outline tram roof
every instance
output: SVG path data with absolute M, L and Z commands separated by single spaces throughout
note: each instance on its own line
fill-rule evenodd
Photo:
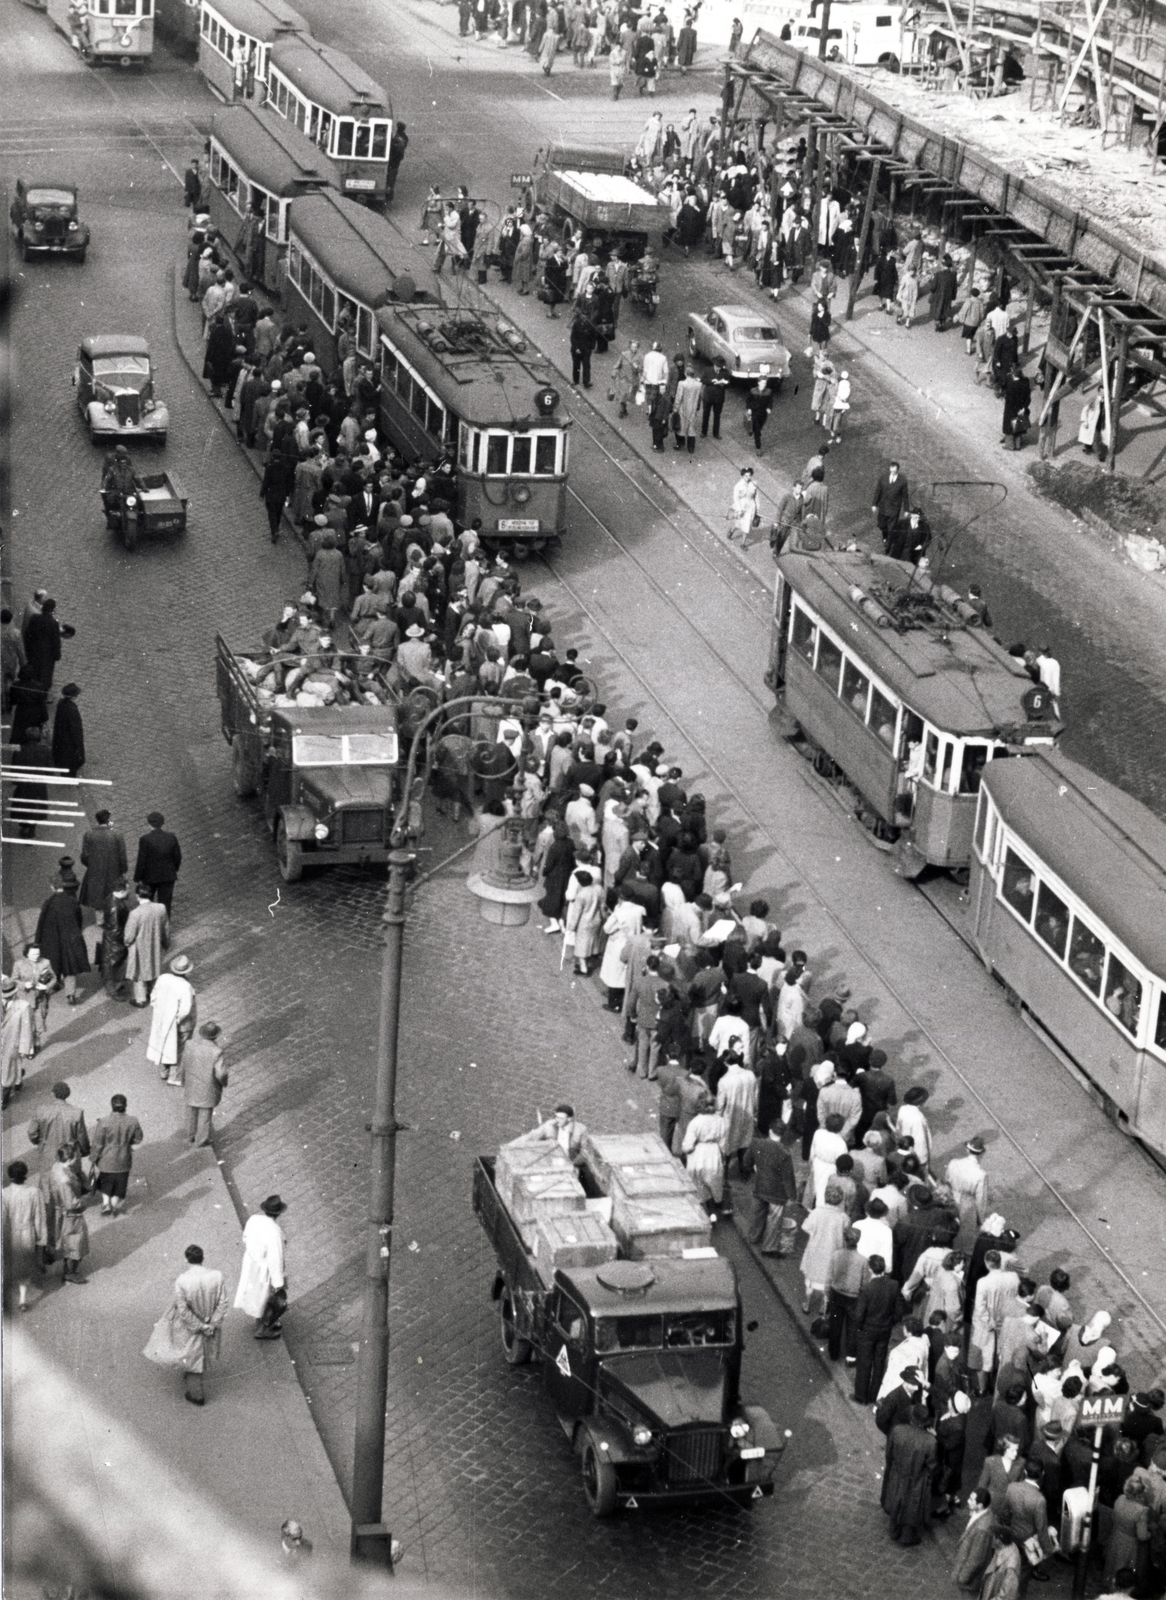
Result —
M 235 105 L 216 112 L 212 121 L 211 133 L 237 162 L 245 176 L 272 194 L 284 196 L 299 194 L 303 188 L 316 184 L 339 187 L 340 175 L 336 164 L 296 127 L 267 106 Z
M 388 223 L 378 214 L 329 190 L 294 198 L 289 208 L 289 231 L 294 233 L 340 288 L 370 309 L 374 310 L 390 292 L 395 275 L 385 261 L 397 238 Z
M 982 628 L 968 626 L 958 614 L 935 597 L 933 623 L 914 614 L 904 629 L 879 624 L 851 594 L 856 588 L 883 610 L 904 596 L 916 578 L 913 594 L 925 599 L 912 565 L 870 551 L 794 551 L 779 557 L 778 566 L 790 585 L 876 675 L 919 714 L 942 730 L 960 736 L 985 736 L 1025 722 L 1022 696 L 1033 685 L 1025 670 Z
M 272 48 L 271 63 L 299 87 L 308 98 L 338 115 L 353 115 L 356 101 L 367 100 L 367 114 L 371 116 L 392 116 L 388 93 L 346 55 L 320 44 L 316 39 L 297 35 L 278 40 Z
M 557 386 L 557 374 L 541 352 L 526 345 L 525 338 L 490 306 L 444 306 L 390 301 L 376 310 L 378 325 L 396 349 L 438 393 L 460 419 L 473 426 L 513 429 L 517 423 L 523 426 L 562 427 L 563 419 L 559 415 L 542 416 L 535 401 L 538 390 Z M 506 341 L 507 331 L 525 346 L 517 350 Z
M 281 0 L 211 0 L 212 9 L 229 25 L 251 38 L 264 43 L 268 43 L 289 32 L 310 33 L 310 25 L 303 16 Z
M 991 761 L 984 767 L 981 780 L 1005 821 L 1134 955 L 1159 976 L 1166 976 L 1166 823 L 1132 797 L 1055 749 L 1012 760 Z

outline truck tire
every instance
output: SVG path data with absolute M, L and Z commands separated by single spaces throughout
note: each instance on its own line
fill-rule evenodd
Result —
M 500 1335 L 504 1357 L 508 1365 L 516 1367 L 526 1364 L 530 1359 L 532 1351 L 532 1343 L 518 1335 L 513 1294 L 508 1284 L 504 1283 L 500 1295 Z
M 288 837 L 286 824 L 282 816 L 277 823 L 276 846 L 279 868 L 283 881 L 290 883 L 299 881 L 303 874 L 302 848 L 298 841 L 292 841 Z
M 584 1439 L 581 1468 L 584 1493 L 593 1516 L 597 1518 L 608 1518 L 615 1512 L 618 1482 L 615 1469 L 598 1448 L 588 1433 Z
M 232 736 L 231 745 L 232 770 L 234 791 L 239 798 L 245 799 L 253 797 L 259 789 L 259 774 L 253 761 L 249 759 L 244 741 L 241 735 L 237 733 Z

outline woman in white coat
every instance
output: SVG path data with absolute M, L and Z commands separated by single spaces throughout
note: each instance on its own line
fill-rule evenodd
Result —
M 586 976 L 590 969 L 590 962 L 597 950 L 602 926 L 603 908 L 603 892 L 591 869 L 580 868 L 573 874 L 566 893 L 568 903 L 565 921 L 565 944 L 574 948 L 574 969 L 577 975 Z
M 754 480 L 753 469 L 750 465 L 741 469 L 740 477 L 734 486 L 729 518 L 728 538 L 732 540 L 738 533 L 746 543 L 752 531 L 759 506 L 759 492 Z
M 234 1306 L 257 1319 L 253 1337 L 257 1339 L 278 1339 L 281 1335 L 281 1320 L 287 1304 L 285 1268 L 285 1239 L 277 1220 L 286 1208 L 279 1195 L 271 1195 L 263 1202 L 259 1211 L 248 1219 L 243 1232 L 244 1256 Z
M 603 930 L 607 940 L 599 974 L 601 983 L 607 988 L 606 1010 L 615 1012 L 621 1010 L 627 981 L 627 952 L 630 940 L 641 932 L 644 912 L 643 906 L 629 898 L 626 890 L 621 890 L 619 901 L 604 923 Z

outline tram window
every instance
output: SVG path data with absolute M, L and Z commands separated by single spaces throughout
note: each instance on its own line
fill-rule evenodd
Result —
M 823 633 L 820 638 L 816 671 L 827 682 L 831 684 L 835 693 L 837 692 L 843 657 L 840 648 Z
M 388 124 L 383 122 L 374 124 L 372 138 L 372 158 L 377 159 L 387 159 L 388 147 Z
M 1031 919 L 1034 901 L 1034 879 L 1032 869 L 1008 848 L 1005 855 L 1002 886 L 1001 890 L 1003 897 L 1027 922 Z
M 470 442 L 472 437 L 471 430 L 464 425 L 459 428 L 458 443 L 458 460 L 460 467 L 464 470 L 468 470 L 470 461 Z
M 1159 1050 L 1166 1051 L 1166 989 L 1160 995 L 1157 1021 L 1154 1038 L 1154 1043 Z
M 1078 919 L 1074 918 L 1069 954 L 1069 967 L 1076 977 L 1096 996 L 1100 995 L 1105 952 L 1102 942 Z
M 310 119 L 307 130 L 311 139 L 315 142 L 319 129 L 319 107 L 313 104 L 310 113 Z
M 964 745 L 960 771 L 959 794 L 979 794 L 982 773 L 988 758 L 988 745 L 969 742 Z
M 427 396 L 427 431 L 432 435 L 438 438 L 442 438 L 444 412 L 442 406 L 431 398 Z
M 424 425 L 426 421 L 427 413 L 428 397 L 422 385 L 414 379 L 411 408 L 412 412 Z
M 870 706 L 869 725 L 883 743 L 893 749 L 895 740 L 896 706 L 875 687 L 873 687 Z
M 282 233 L 280 211 L 280 202 L 278 197 L 268 195 L 266 202 L 266 235 L 277 242 L 282 242 Z
M 336 154 L 341 157 L 351 156 L 353 148 L 354 124 L 351 119 L 341 119 L 337 124 Z
M 1069 918 L 1069 909 L 1048 886 L 1042 882 L 1038 893 L 1035 931 L 1058 957 L 1064 958 L 1068 938 Z
M 939 743 L 938 735 L 932 732 L 927 734 L 925 743 L 924 759 L 922 777 L 930 783 L 934 784 L 938 765 Z
M 847 659 L 844 664 L 842 683 L 842 697 L 852 710 L 865 722 L 870 685 L 870 680 L 854 663 Z
M 301 131 L 306 131 L 307 113 L 307 107 L 305 103 L 297 98 L 295 101 L 294 114 L 294 122 L 296 127 Z
M 513 440 L 511 470 L 512 474 L 529 474 L 531 467 L 532 441 L 530 436 L 516 435 Z
M 371 131 L 369 125 L 365 123 L 357 124 L 355 132 L 355 141 L 354 156 L 359 159 L 368 159 L 370 151 L 370 135 Z
M 330 286 L 325 283 L 322 290 L 321 318 L 330 331 L 335 326 L 335 301 L 334 292 Z
M 1111 952 L 1107 968 L 1104 1005 L 1131 1036 L 1137 1036 L 1142 1000 L 1142 984 Z
M 815 629 L 813 621 L 809 615 L 796 605 L 793 609 L 793 617 L 791 629 L 791 647 L 808 662 L 812 664 L 814 655 Z
M 366 308 L 358 306 L 356 325 L 356 337 L 357 347 L 360 352 L 370 356 L 372 352 L 373 328 L 373 321 L 371 312 Z
M 208 12 L 204 9 L 201 16 L 201 30 L 203 34 L 209 36 L 211 27 L 211 19 Z
M 324 291 L 325 287 L 319 272 L 313 268 L 311 272 L 310 303 L 317 312 L 322 313 Z
M 542 475 L 554 475 L 557 468 L 558 434 L 542 434 L 535 437 L 535 473 Z
M 485 471 L 488 475 L 505 475 L 507 471 L 507 463 L 509 435 L 492 433 L 487 436 L 487 445 Z
M 389 347 L 382 343 L 380 349 L 381 373 L 384 384 L 391 389 L 395 389 L 398 364 L 397 357 Z
M 943 744 L 942 770 L 939 786 L 941 792 L 948 792 L 950 787 L 954 747 L 954 741 L 944 739 Z
M 986 799 L 982 799 L 978 805 L 974 838 L 974 846 L 977 853 L 982 859 L 986 858 L 984 846 L 988 814 L 991 807 Z
M 479 469 L 481 446 L 481 436 L 479 432 L 473 431 L 469 433 L 470 445 L 469 471 L 476 473 Z
M 289 244 L 288 259 L 288 275 L 298 286 L 300 279 L 302 258 L 298 247 L 294 242 Z
M 319 129 L 316 140 L 321 149 L 327 150 L 330 142 L 333 119 L 331 113 L 321 109 Z
M 134 16 L 136 13 L 136 0 L 115 0 L 114 14 L 118 16 Z

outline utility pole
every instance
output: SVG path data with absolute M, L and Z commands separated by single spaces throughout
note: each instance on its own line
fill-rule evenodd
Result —
M 828 34 L 832 0 L 822 0 L 822 7 L 820 25 L 820 32 L 818 44 L 818 57 L 822 60 L 827 59 L 828 45 Z

